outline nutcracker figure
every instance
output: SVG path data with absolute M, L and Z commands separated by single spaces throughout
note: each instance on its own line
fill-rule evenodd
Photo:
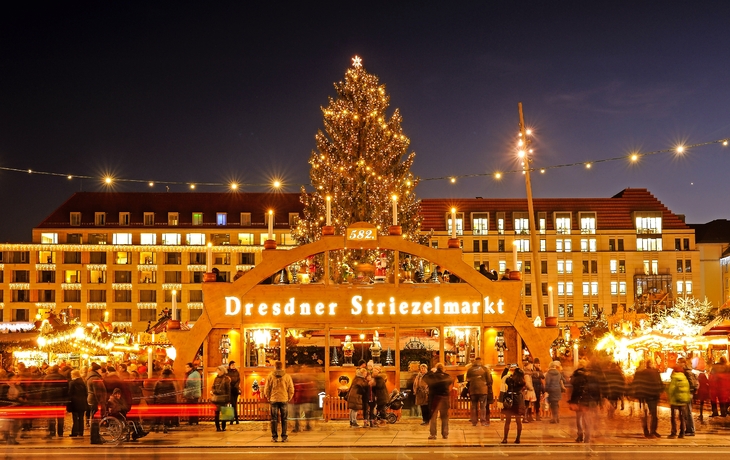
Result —
M 354 345 L 350 335 L 346 335 L 345 339 L 345 343 L 343 344 L 344 366 L 354 366 L 352 361 L 354 350 Z

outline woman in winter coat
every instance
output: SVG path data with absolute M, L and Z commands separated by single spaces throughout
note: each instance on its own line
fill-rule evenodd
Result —
M 367 374 L 367 370 L 363 368 L 358 368 L 355 377 L 351 383 L 347 398 L 348 404 L 348 408 L 350 411 L 350 427 L 359 427 L 357 420 L 358 411 L 365 409 L 364 400 L 364 396 L 368 388 L 368 383 L 366 379 Z
M 507 374 L 503 377 L 500 389 L 499 401 L 502 405 L 502 412 L 505 416 L 504 435 L 501 443 L 505 445 L 508 441 L 511 419 L 514 415 L 517 426 L 517 433 L 515 443 L 519 445 L 522 428 L 522 417 L 525 413 L 524 393 L 526 385 L 524 371 L 513 365 Z
M 532 413 L 532 409 L 536 400 L 536 394 L 534 389 L 532 377 L 534 370 L 533 364 L 527 363 L 524 370 L 525 386 L 524 396 L 525 408 L 526 408 L 523 422 L 526 423 L 533 421 Z
M 700 371 L 697 377 L 699 385 L 699 388 L 697 392 L 694 396 L 697 401 L 698 399 L 699 409 L 699 419 L 701 422 L 704 418 L 703 416 L 703 412 L 705 401 L 710 401 L 710 391 L 709 380 L 705 371 Z
M 576 426 L 578 434 L 576 442 L 580 443 L 582 442 L 589 443 L 591 439 L 597 408 L 601 401 L 602 396 L 600 379 L 596 376 L 597 371 L 594 369 L 588 370 L 588 361 L 581 359 L 577 368 L 574 372 L 571 378 L 572 391 L 569 403 L 572 409 L 576 411 Z
M 79 370 L 75 369 L 71 371 L 71 379 L 69 383 L 69 390 L 68 395 L 70 400 L 69 405 L 73 423 L 71 431 L 70 437 L 78 437 L 83 436 L 84 426 L 84 414 L 88 408 L 88 392 L 86 384 L 83 379 Z
M 420 407 L 422 416 L 422 421 L 421 425 L 427 425 L 430 420 L 429 400 L 428 385 L 423 381 L 423 377 L 428 371 L 428 366 L 425 364 L 420 364 L 419 371 L 414 380 L 413 387 L 413 393 L 415 396 L 415 404 Z
M 669 438 L 684 438 L 686 426 L 685 408 L 692 398 L 689 382 L 684 374 L 684 367 L 678 364 L 673 370 L 667 392 L 668 401 L 671 408 L 671 433 Z M 677 429 L 675 415 L 678 415 L 679 421 L 679 436 L 677 436 Z
M 562 374 L 560 371 L 561 366 L 559 361 L 554 361 L 550 363 L 548 372 L 545 375 L 545 380 L 544 389 L 547 394 L 547 400 L 549 404 L 551 413 L 551 418 L 550 423 L 555 424 L 559 423 L 559 403 L 562 397 L 564 390 L 564 379 Z
M 221 408 L 229 404 L 230 400 L 230 379 L 227 375 L 227 369 L 225 365 L 222 365 L 217 368 L 217 375 L 213 382 L 211 392 L 211 402 L 216 406 L 214 419 L 216 428 L 216 431 L 226 431 L 226 421 L 222 421 L 222 430 L 221 427 L 220 414 Z

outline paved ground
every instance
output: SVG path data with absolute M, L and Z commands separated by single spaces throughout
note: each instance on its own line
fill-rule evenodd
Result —
M 411 418 L 378 428 L 351 428 L 346 421 L 314 422 L 312 430 L 294 433 L 290 430 L 288 443 L 276 445 L 271 442 L 268 422 L 242 422 L 237 425 L 229 426 L 226 432 L 216 432 L 212 423 L 176 428 L 167 434 L 153 433 L 136 443 L 126 443 L 125 447 L 165 446 L 172 447 L 246 447 L 253 448 L 260 447 L 315 448 L 320 447 L 345 448 L 349 446 L 414 447 L 422 446 L 459 447 L 495 446 L 501 440 L 504 424 L 501 420 L 492 420 L 490 427 L 474 427 L 466 420 L 451 420 L 448 439 L 428 440 L 428 427 L 419 425 L 420 419 Z M 685 446 L 730 447 L 730 417 L 708 419 L 703 423 L 696 421 L 696 436 L 683 439 L 667 439 L 670 429 L 668 408 L 660 408 L 659 432 L 664 437 L 650 440 L 643 437 L 640 419 L 627 403 L 626 409 L 618 412 L 613 420 L 609 420 L 604 412 L 600 415 L 594 446 Z M 515 434 L 515 426 L 513 421 L 509 447 L 514 448 L 545 446 L 575 445 L 576 432 L 574 414 L 564 409 L 559 424 L 549 424 L 547 420 L 524 424 L 520 447 L 512 444 Z M 21 440 L 18 448 L 78 447 L 105 448 L 109 446 L 90 445 L 88 432 L 84 438 L 43 439 L 44 432 L 39 427 Z

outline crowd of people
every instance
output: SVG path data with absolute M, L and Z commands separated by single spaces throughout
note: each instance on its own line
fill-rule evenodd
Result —
M 27 366 L 20 361 L 16 366 L 6 369 L 0 369 L 0 405 L 4 406 L 6 417 L 0 421 L 0 432 L 3 440 L 9 444 L 18 444 L 18 438 L 28 437 L 34 426 L 43 426 L 46 432 L 44 439 L 63 438 L 66 429 L 65 416 L 69 412 L 72 422 L 69 437 L 81 439 L 88 428 L 92 443 L 101 443 L 97 421 L 108 415 L 124 419 L 132 408 L 140 404 L 155 405 L 199 402 L 202 395 L 202 375 L 191 362 L 185 366 L 185 375 L 178 376 L 169 365 L 154 362 L 150 379 L 146 362 L 129 362 L 114 364 L 92 362 L 88 368 L 75 368 L 64 363 L 56 365 Z M 179 417 L 167 415 L 153 417 L 146 421 L 154 431 L 162 430 L 166 433 L 172 426 L 179 426 Z M 12 409 L 25 406 L 41 406 L 47 408 L 42 418 L 14 417 Z M 138 421 L 131 420 L 133 428 L 130 439 L 135 440 L 148 434 Z M 188 424 L 197 424 L 196 417 L 190 417 Z

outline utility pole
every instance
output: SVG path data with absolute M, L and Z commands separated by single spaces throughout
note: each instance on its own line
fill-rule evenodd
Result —
M 532 257 L 531 273 L 534 281 L 533 286 L 533 293 L 537 301 L 538 305 L 539 316 L 543 317 L 543 325 L 545 322 L 545 315 L 543 303 L 541 276 L 541 263 L 539 255 L 539 237 L 534 210 L 530 174 L 530 160 L 528 155 L 530 152 L 529 146 L 531 142 L 527 137 L 522 108 L 522 103 L 518 102 L 520 135 L 523 143 L 520 150 L 520 156 L 523 162 L 523 172 L 525 176 L 526 191 L 529 217 L 529 228 Z

